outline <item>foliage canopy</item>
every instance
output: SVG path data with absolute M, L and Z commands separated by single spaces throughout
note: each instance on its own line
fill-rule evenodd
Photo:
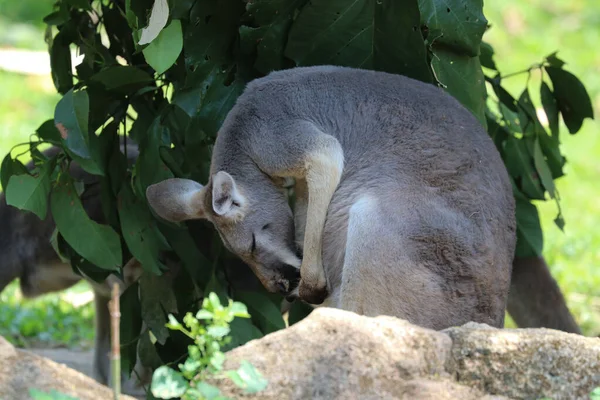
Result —
M 590 99 L 582 83 L 566 69 L 555 53 L 543 58 L 541 62 L 521 72 L 532 77 L 517 99 L 501 85 L 511 75 L 502 75 L 495 66 L 493 48 L 481 40 L 487 28 L 481 0 L 375 0 L 248 0 L 57 0 L 54 11 L 45 18 L 54 87 L 63 95 L 52 118 L 44 121 L 26 145 L 37 167 L 29 172 L 11 151 L 1 164 L 1 181 L 8 203 L 44 218 L 49 210 L 56 223 L 55 247 L 62 257 L 71 261 L 75 270 L 102 281 L 109 273 L 121 274 L 121 267 L 133 256 L 143 263 L 145 276 L 122 295 L 123 366 L 130 372 L 138 350 L 143 362 L 154 367 L 180 359 L 191 339 L 165 327 L 169 312 L 178 318 L 198 310 L 205 292 L 216 292 L 224 303 L 228 297 L 246 304 L 253 318 L 233 320 L 231 347 L 284 327 L 278 296 L 267 293 L 239 262 L 224 250 L 214 230 L 200 221 L 175 226 L 153 216 L 145 199 L 145 188 L 168 177 L 182 177 L 207 182 L 211 147 L 221 123 L 248 81 L 274 70 L 307 65 L 332 64 L 388 71 L 442 86 L 476 116 L 492 137 L 511 175 L 517 205 L 518 237 L 517 255 L 539 255 L 544 245 L 537 210 L 532 200 L 560 199 L 553 181 L 562 176 L 565 159 L 560 150 L 560 117 L 571 134 L 578 132 L 585 118 L 594 118 Z M 93 221 L 87 216 L 81 200 L 94 184 L 100 187 L 105 221 Z M 166 259 L 171 257 L 184 267 L 172 287 L 157 277 L 167 271 Z M 98 179 L 97 183 L 77 182 L 67 171 L 73 160 Z M 118 148 L 121 138 L 139 145 L 140 155 L 132 166 Z M 530 91 L 537 76 L 543 113 L 531 102 Z M 290 313 L 290 324 L 307 314 L 307 307 L 295 303 Z M 63 150 L 49 159 L 38 148 L 49 143 Z M 143 319 L 154 336 L 139 334 Z M 72 47 L 83 57 L 73 69 Z M 559 210 L 556 225 L 565 225 Z

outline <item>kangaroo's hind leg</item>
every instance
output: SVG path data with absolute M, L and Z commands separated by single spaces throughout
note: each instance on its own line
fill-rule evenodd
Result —
M 402 216 L 392 215 L 376 197 L 364 194 L 351 206 L 349 212 L 345 254 L 339 298 L 336 307 L 363 315 L 372 316 L 385 315 L 398 317 L 415 324 L 435 329 L 443 328 L 443 321 L 449 305 L 445 304 L 440 277 L 428 270 L 418 263 L 408 246 L 409 231 L 402 222 Z

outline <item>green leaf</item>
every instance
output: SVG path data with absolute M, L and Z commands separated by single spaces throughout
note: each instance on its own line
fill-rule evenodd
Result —
M 481 42 L 479 58 L 480 62 L 483 67 L 497 71 L 497 67 L 493 59 L 494 53 L 493 47 L 489 44 L 485 42 Z
M 544 132 L 539 132 L 538 137 L 540 146 L 542 151 L 546 157 L 548 165 L 550 169 L 553 179 L 556 179 L 564 175 L 562 167 L 563 167 L 565 163 L 565 159 L 560 152 L 559 143 L 557 139 L 548 135 Z
M 238 302 L 233 302 L 230 310 L 232 314 L 236 317 L 247 318 L 251 317 L 248 313 L 246 305 L 242 303 Z
M 430 71 L 427 67 L 427 51 L 419 28 L 421 18 L 417 0 L 412 0 L 400 2 L 393 0 L 374 1 L 373 32 L 373 68 L 377 70 L 404 75 L 426 82 L 432 82 L 433 78 Z
M 559 130 L 559 114 L 557 103 L 555 98 L 549 87 L 546 82 L 542 81 L 540 91 L 541 99 L 544 111 L 548 120 L 549 127 L 553 138 L 558 140 Z
M 73 180 L 64 172 L 53 189 L 51 196 L 51 211 L 57 227 L 62 236 L 77 253 L 99 267 L 109 270 L 116 270 L 122 263 L 121 243 L 118 235 L 110 226 L 98 224 L 90 219 L 84 209 L 73 184 Z
M 130 186 L 129 182 L 125 182 L 120 191 L 118 197 L 118 208 L 121 227 L 122 235 L 128 247 L 132 254 L 142 265 L 144 269 L 154 274 L 159 274 L 167 268 L 159 259 L 161 252 L 171 250 L 163 235 L 158 229 L 146 202 L 136 198 Z
M 537 114 L 535 108 L 531 99 L 527 87 L 522 93 L 518 101 L 519 114 L 521 127 L 524 133 L 534 133 L 545 131 L 538 119 Z
M 239 291 L 241 292 L 236 292 L 236 299 L 246 305 L 253 321 L 262 332 L 266 334 L 285 328 L 285 323 L 282 317 L 280 309 L 265 293 L 259 292 Z
M 164 363 L 159 356 L 155 346 L 154 346 L 151 332 L 147 331 L 143 334 L 142 334 L 138 340 L 138 346 L 137 353 L 140 361 L 142 365 L 147 366 L 155 370 L 162 365 L 164 365 Z
M 240 15 L 244 10 L 244 2 L 237 0 L 207 0 L 203 1 L 196 1 L 190 12 L 190 24 L 185 33 L 184 43 L 186 66 L 191 67 L 201 67 L 206 71 L 214 67 L 229 66 L 232 62 L 231 47 L 237 39 L 240 22 Z M 187 79 L 186 86 L 196 87 Z M 250 2 L 247 7 L 251 7 Z M 197 83 L 197 79 L 192 79 Z
M 555 188 L 551 172 L 549 167 L 545 159 L 541 149 L 539 140 L 537 137 L 534 144 L 534 164 L 539 176 L 542 183 L 552 198 L 556 197 Z
M 135 31 L 138 27 L 137 22 L 137 17 L 131 6 L 132 0 L 125 0 L 125 12 L 126 18 L 128 25 L 131 29 Z
M 65 0 L 67 3 L 73 7 L 78 9 L 91 10 L 91 6 L 89 0 Z
M 164 224 L 160 224 L 160 231 L 164 234 L 166 239 L 181 261 L 185 269 L 192 278 L 195 283 L 201 287 L 205 287 L 209 281 L 212 274 L 213 268 L 212 261 L 209 260 L 200 252 L 190 234 L 186 229 L 176 228 L 171 227 Z
M 516 199 L 517 238 L 516 256 L 524 257 L 541 256 L 543 248 L 543 235 L 539 218 L 537 207 L 525 199 Z
M 504 144 L 508 138 L 510 134 L 507 130 L 505 126 L 500 125 L 498 117 L 490 112 L 489 107 L 486 111 L 487 127 L 488 133 L 494 142 L 495 145 L 504 160 Z
M 146 72 L 134 66 L 127 66 L 118 65 L 105 68 L 91 77 L 89 81 L 101 83 L 107 90 L 113 90 L 125 94 L 136 91 L 150 83 L 154 83 L 153 78 Z
M 291 27 L 285 51 L 285 55 L 295 61 L 298 66 L 331 64 L 368 69 L 372 69 L 401 74 L 425 81 L 431 81 L 426 58 L 426 49 L 419 30 L 420 22 L 417 0 L 411 0 L 400 3 L 390 0 L 373 1 L 367 0 L 348 1 L 314 0 L 304 6 Z
M 557 216 L 553 221 L 556 225 L 561 231 L 564 231 L 565 222 L 560 209 L 560 205 L 559 207 L 559 212 Z M 558 200 L 557 203 L 558 205 Z
M 47 162 L 34 177 L 28 174 L 14 175 L 10 177 L 6 191 L 6 200 L 7 204 L 18 208 L 22 210 L 27 210 L 32 212 L 42 220 L 46 219 L 47 209 L 47 202 L 51 184 L 50 178 L 55 166 L 55 160 Z
M 166 324 L 169 329 L 174 330 L 178 330 L 182 328 L 182 326 L 180 322 L 171 314 L 168 314 L 168 323 Z
M 56 89 L 60 94 L 64 94 L 71 90 L 73 86 L 72 64 L 70 48 L 71 41 L 68 35 L 71 33 L 66 29 L 59 32 L 54 38 L 50 50 L 50 55 L 51 75 Z
M 142 29 L 140 33 L 140 38 L 137 44 L 142 45 L 150 43 L 156 39 L 168 22 L 169 12 L 169 8 L 167 0 L 154 0 L 154 2 L 148 23 L 148 26 Z
M 200 393 L 200 394 L 206 398 L 206 400 L 213 400 L 220 396 L 221 394 L 220 389 L 212 385 L 208 384 L 204 382 L 198 382 L 196 386 L 196 388 Z
M 534 166 L 533 157 L 527 148 L 525 140 L 520 140 L 510 136 L 507 141 L 505 147 L 505 164 L 509 173 L 512 177 L 521 179 L 521 186 L 524 193 L 530 198 L 535 199 L 544 200 L 544 193 L 537 176 Z
M 137 361 L 137 347 L 142 327 L 141 308 L 138 291 L 140 286 L 135 282 L 126 289 L 120 296 L 120 305 L 121 317 L 119 329 L 120 329 L 121 353 L 121 368 L 122 372 L 129 376 L 133 370 Z
M 160 32 L 160 33 L 143 51 L 144 56 L 149 65 L 155 70 L 157 74 L 161 74 L 168 70 L 176 61 L 183 47 L 183 40 L 180 20 L 172 20 L 170 24 Z
M 231 342 L 228 344 L 222 347 L 221 351 L 228 351 L 234 348 L 244 344 L 252 340 L 260 338 L 264 336 L 262 332 L 248 319 L 242 318 L 236 318 L 230 323 L 231 333 Z
M 70 20 L 70 16 L 68 8 L 66 7 L 66 3 L 62 2 L 59 5 L 59 9 L 47 15 L 43 18 L 43 22 L 50 26 L 58 26 L 64 24 Z
M 471 111 L 483 126 L 486 127 L 485 110 L 485 105 L 486 91 L 484 77 L 478 57 L 471 57 L 459 55 L 437 46 L 433 46 L 433 54 L 431 65 L 437 81 L 444 85 L 447 92 L 457 99 L 461 104 Z
M 421 21 L 431 30 L 441 30 L 442 36 L 438 42 L 462 55 L 473 57 L 479 56 L 481 39 L 486 29 L 488 22 L 483 13 L 483 0 L 419 0 L 419 7 L 421 14 Z
M 0 182 L 3 190 L 5 193 L 10 179 L 12 175 L 18 175 L 29 174 L 28 168 L 18 160 L 12 158 L 10 151 L 4 158 L 0 166 Z
M 225 326 L 209 326 L 207 329 L 207 333 L 211 336 L 218 339 L 224 337 L 230 333 L 230 328 Z
M 258 0 L 247 3 L 247 11 L 244 17 L 252 27 L 248 26 L 239 27 L 241 45 L 245 54 L 256 52 L 256 60 L 254 66 L 257 70 L 264 74 L 284 68 L 285 62 L 283 54 L 287 39 L 287 34 L 294 20 L 294 16 L 308 0 L 276 0 L 272 1 L 264 0 Z
M 89 98 L 86 91 L 82 90 L 75 92 L 71 88 L 58 103 L 55 110 L 54 121 L 55 125 L 59 131 L 63 142 L 72 153 L 84 159 L 91 159 L 91 154 L 89 148 L 90 141 L 88 131 L 89 105 Z
M 56 127 L 53 120 L 49 119 L 44 122 L 40 126 L 36 131 L 39 138 L 44 141 L 55 143 L 60 143 L 61 139 L 60 133 Z
M 288 315 L 288 321 L 289 327 L 307 317 L 314 309 L 310 306 L 303 302 L 299 301 L 295 301 L 291 306 Z
M 213 292 L 209 292 L 207 299 L 206 297 L 204 301 L 206 307 L 210 306 L 210 310 L 216 311 L 221 309 L 222 311 L 223 307 L 217 294 Z
M 68 251 L 70 255 L 70 259 L 68 260 L 71 264 L 72 268 L 78 272 L 98 283 L 103 284 L 112 271 L 100 268 L 83 258 L 72 249 L 60 235 L 60 239 L 59 243 L 63 245 L 63 247 L 69 247 Z
M 189 386 L 184 377 L 178 372 L 167 366 L 162 366 L 154 371 L 151 386 L 151 392 L 156 398 L 163 399 L 169 399 L 183 396 L 183 395 L 187 390 Z
M 205 63 L 188 76 L 196 80 L 193 84 L 193 89 L 184 90 L 174 96 L 173 102 L 193 118 L 191 125 L 195 127 L 201 126 L 204 131 L 211 136 L 215 136 L 225 118 L 244 89 L 246 83 L 238 76 L 233 74 L 233 67 L 224 70 L 215 64 Z M 190 133 L 198 135 L 197 131 Z
M 198 311 L 196 315 L 196 319 L 203 320 L 208 320 L 213 319 L 214 315 L 213 313 L 207 310 L 202 309 Z
M 553 84 L 554 91 L 554 95 L 566 126 L 571 134 L 577 133 L 580 129 L 585 118 L 594 119 L 594 114 L 590 98 L 584 86 L 576 76 L 560 68 L 550 66 L 545 68 Z
M 164 344 L 169 336 L 169 329 L 165 326 L 168 320 L 167 313 L 176 314 L 178 310 L 176 298 L 168 279 L 145 271 L 139 281 L 140 285 L 140 292 L 141 312 L 142 318 L 156 338 L 160 344 Z
M 210 365 L 217 371 L 221 371 L 223 367 L 223 365 L 225 361 L 225 356 L 223 352 L 219 351 L 215 351 L 211 357 L 210 360 Z M 225 335 L 221 336 L 218 336 L 218 338 L 225 336 Z M 229 327 L 228 329 L 228 334 L 229 332 Z
M 544 59 L 547 61 L 550 66 L 558 68 L 562 68 L 565 64 L 565 62 L 556 56 L 557 52 L 556 51 L 551 54 Z
M 227 374 L 235 384 L 249 394 L 257 393 L 263 390 L 267 387 L 268 381 L 258 372 L 254 366 L 245 360 L 242 360 L 237 371 L 228 371 Z
M 499 101 L 509 109 L 513 112 L 517 112 L 518 110 L 516 103 L 516 99 L 501 86 L 499 82 L 492 81 L 492 87 Z
M 193 6 L 196 0 L 174 0 L 172 5 L 171 14 L 172 19 L 188 19 L 189 17 L 191 7 Z
M 146 188 L 150 185 L 173 177 L 173 175 L 160 158 L 159 153 L 159 147 L 168 145 L 167 140 L 170 144 L 169 132 L 161 123 L 160 117 L 156 117 L 140 142 L 140 153 L 136 161 L 137 187 L 137 195 L 145 197 Z

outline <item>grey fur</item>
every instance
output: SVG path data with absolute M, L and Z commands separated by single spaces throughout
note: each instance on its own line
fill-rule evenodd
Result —
M 148 201 L 161 214 L 160 205 L 192 209 L 187 218 L 206 218 L 214 224 L 227 247 L 249 264 L 268 290 L 296 294 L 289 264 L 280 255 L 294 253 L 321 232 L 318 255 L 304 248 L 299 294 L 302 299 L 369 315 L 394 315 L 429 328 L 440 329 L 473 321 L 503 326 L 515 241 L 515 205 L 508 174 L 492 141 L 473 115 L 442 89 L 404 77 L 380 72 L 330 66 L 318 66 L 279 71 L 250 83 L 224 121 L 213 150 L 210 180 L 204 188 L 181 193 L 169 179 L 148 188 Z M 234 202 L 229 214 L 219 215 L 213 210 L 214 178 L 221 171 L 230 174 L 243 201 Z M 293 216 L 278 184 L 281 178 L 294 177 L 301 197 L 296 210 L 296 235 Z M 343 170 L 338 177 L 335 169 L 342 164 Z M 327 282 L 318 279 L 320 269 Z M 325 154 L 321 149 L 326 147 L 332 156 Z M 251 254 L 253 239 L 257 250 Z M 322 200 L 329 197 L 322 211 Z M 295 234 L 301 243 L 294 245 Z M 322 219 L 313 216 L 322 212 Z

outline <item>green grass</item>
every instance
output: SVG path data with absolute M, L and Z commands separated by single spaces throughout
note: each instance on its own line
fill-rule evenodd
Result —
M 77 307 L 67 300 L 67 296 L 89 290 L 87 284 L 82 282 L 63 292 L 56 294 L 48 294 L 32 300 L 26 300 L 22 299 L 17 280 L 6 288 L 0 295 L 0 335 L 16 345 L 22 347 L 49 347 L 90 348 L 94 338 L 94 305 L 90 303 Z
M 552 222 L 556 214 L 556 205 L 551 202 L 539 203 L 545 238 L 544 253 L 555 276 L 567 297 L 568 303 L 585 334 L 596 336 L 600 334 L 600 230 L 596 229 L 600 224 L 600 188 L 598 184 L 600 173 L 600 123 L 587 121 L 576 136 L 570 136 L 565 129 L 562 136 L 563 150 L 569 161 L 566 168 L 567 175 L 557 182 L 566 223 L 565 232 L 561 232 Z M 503 73 L 518 71 L 540 61 L 547 54 L 559 49 L 559 56 L 569 63 L 565 67 L 582 79 L 592 98 L 596 114 L 600 116 L 600 52 L 595 51 L 600 39 L 600 4 L 595 0 L 534 0 L 527 2 L 512 0 L 494 2 L 490 0 L 485 3 L 485 13 L 493 27 L 485 34 L 485 40 L 493 45 L 497 53 L 496 62 Z M 83 283 L 60 294 L 51 294 L 32 301 L 21 299 L 17 284 L 11 284 L 0 296 L 0 334 L 21 345 L 87 345 L 93 334 L 93 308 L 91 304 L 77 308 L 64 300 L 64 296 L 74 291 L 89 290 Z M 27 139 L 43 121 L 53 116 L 54 106 L 59 99 L 49 77 L 33 77 L 0 71 L 0 156 L 4 155 L 12 146 Z M 50 11 L 52 2 L 48 0 L 0 0 L 0 46 L 15 46 L 36 50 L 45 50 L 42 23 L 33 23 Z M 521 76 L 507 80 L 507 88 L 517 95 L 527 77 Z M 539 84 L 534 75 L 530 88 L 536 102 Z M 18 24 L 6 24 L 9 20 Z
M 28 141 L 29 137 L 45 120 L 53 118 L 54 108 L 60 97 L 56 92 L 50 77 L 28 76 L 0 70 L 0 157 L 4 157 L 11 147 L 19 143 Z M 28 148 L 24 147 L 20 151 L 24 151 Z

